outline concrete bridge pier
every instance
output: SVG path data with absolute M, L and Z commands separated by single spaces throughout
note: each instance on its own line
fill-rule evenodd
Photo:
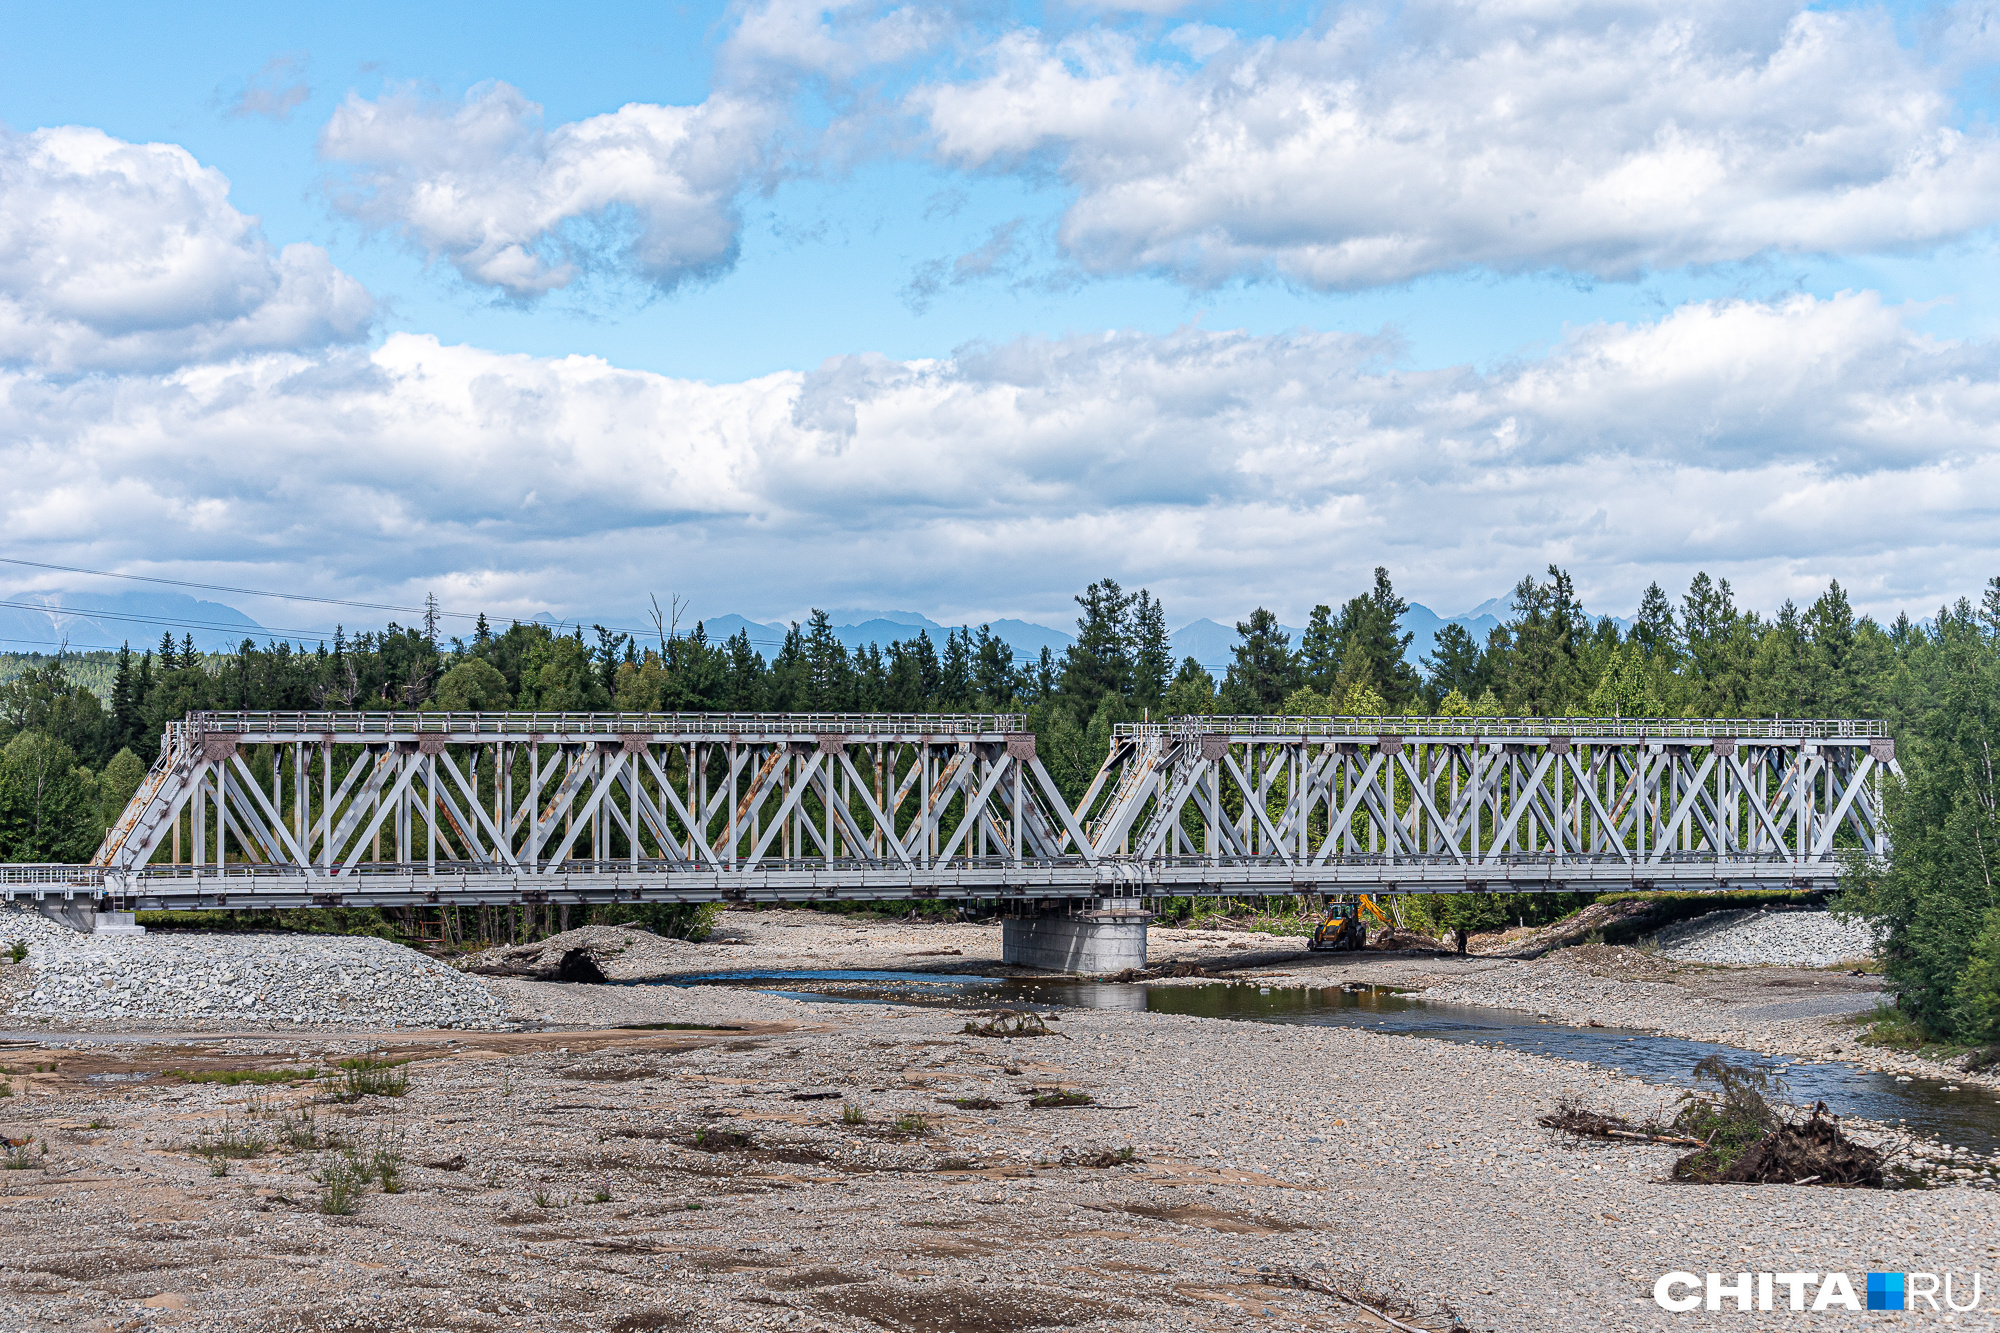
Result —
M 1107 974 L 1146 967 L 1147 925 L 1153 916 L 1128 900 L 1099 900 L 1098 907 L 1077 913 L 1064 909 L 1004 917 L 1002 923 L 1002 962 L 1056 972 L 1084 974 Z

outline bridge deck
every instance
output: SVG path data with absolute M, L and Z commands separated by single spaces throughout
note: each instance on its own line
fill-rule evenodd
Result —
M 1079 858 L 1042 864 L 956 863 L 927 868 L 899 868 L 870 863 L 766 864 L 735 872 L 648 865 L 568 863 L 533 873 L 469 865 L 371 864 L 332 877 L 304 868 L 242 866 L 158 868 L 130 874 L 93 867 L 0 867 L 0 894 L 6 901 L 106 897 L 143 911 L 240 907 L 487 905 L 529 902 L 576 904 L 900 900 L 1130 899 L 1296 892 L 1343 893 L 1584 892 L 1737 887 L 1832 888 L 1838 864 L 1802 867 L 1783 861 L 1723 863 L 1707 857 L 1637 864 L 1617 859 L 1519 857 L 1502 863 L 1345 861 L 1308 871 L 1274 858 L 1213 864 L 1190 858 L 1168 861 L 1105 860 L 1092 867 Z M 53 871 L 37 880 L 19 872 Z

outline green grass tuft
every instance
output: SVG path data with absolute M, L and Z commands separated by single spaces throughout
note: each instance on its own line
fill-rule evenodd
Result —
M 288 1084 L 317 1078 L 321 1071 L 309 1067 L 295 1070 L 256 1069 L 192 1071 L 173 1069 L 164 1071 L 165 1076 L 192 1084 L 217 1084 L 223 1086 Z
M 322 1187 L 320 1210 L 323 1214 L 338 1216 L 350 1215 L 355 1211 L 369 1178 L 360 1160 L 351 1153 L 333 1153 L 322 1159 L 317 1175 Z
M 319 1080 L 321 1096 L 334 1102 L 351 1103 L 367 1096 L 402 1097 L 408 1092 L 408 1075 L 402 1068 L 408 1061 L 386 1061 L 361 1057 L 340 1061 L 338 1071 L 330 1071 Z

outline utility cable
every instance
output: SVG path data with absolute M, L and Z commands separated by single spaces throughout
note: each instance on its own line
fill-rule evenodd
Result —
M 427 608 L 404 606 L 240 587 L 75 567 L 0 556 L 0 562 L 53 571 L 152 583 L 170 586 L 373 610 L 423 615 Z M 445 610 L 435 609 L 436 615 L 475 620 L 481 614 Z

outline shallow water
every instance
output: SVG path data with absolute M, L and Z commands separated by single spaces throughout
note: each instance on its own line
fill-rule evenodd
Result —
M 801 1000 L 976 1007 L 1071 1007 L 1141 1010 L 1242 1021 L 1358 1027 L 1455 1042 L 1497 1046 L 1558 1058 L 1587 1061 L 1661 1084 L 1686 1085 L 1695 1062 L 1716 1053 L 1733 1063 L 1769 1069 L 1783 1079 L 1794 1104 L 1824 1101 L 1834 1113 L 1898 1125 L 1985 1153 L 2000 1150 L 2000 1096 L 1975 1084 L 1951 1092 L 1945 1082 L 1920 1078 L 1907 1083 L 1844 1061 L 1794 1062 L 1732 1047 L 1616 1028 L 1588 1028 L 1539 1021 L 1528 1011 L 1430 1003 L 1384 987 L 1312 989 L 1249 984 L 1157 985 L 996 978 L 976 975 L 869 971 L 735 971 L 684 978 L 685 983 L 744 986 Z

